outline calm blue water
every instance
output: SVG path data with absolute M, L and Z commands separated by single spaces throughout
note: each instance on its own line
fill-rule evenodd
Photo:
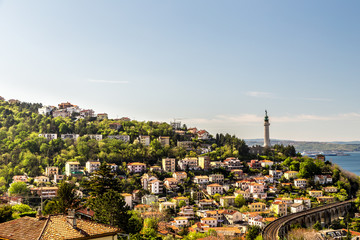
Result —
M 360 152 L 350 152 L 346 153 L 351 155 L 349 156 L 326 156 L 326 160 L 328 160 L 335 164 L 339 165 L 342 168 L 346 170 L 354 173 L 359 176 L 360 176 Z

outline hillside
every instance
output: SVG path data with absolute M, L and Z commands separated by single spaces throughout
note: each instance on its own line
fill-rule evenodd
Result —
M 286 146 L 289 145 L 293 145 L 295 148 L 297 152 L 305 152 L 316 151 L 321 152 L 332 151 L 347 152 L 360 151 L 360 145 L 355 142 L 348 142 L 350 143 L 344 142 L 311 142 L 303 141 L 281 140 L 273 140 L 272 138 L 271 143 L 273 145 L 278 144 L 282 144 Z M 264 140 L 260 139 L 248 139 L 250 140 L 245 140 L 246 142 L 249 146 L 256 145 L 262 145 Z
M 182 158 L 186 156 L 196 156 L 207 153 L 213 161 L 229 157 L 248 158 L 249 150 L 244 141 L 228 134 L 217 134 L 215 138 L 210 137 L 204 140 L 198 138 L 196 133 L 189 132 L 185 126 L 175 132 L 170 124 L 163 122 L 144 122 L 106 119 L 97 121 L 96 117 L 78 118 L 74 116 L 64 118 L 38 114 L 38 108 L 43 105 L 15 101 L 11 103 L 6 101 L 0 101 L 0 190 L 11 182 L 14 175 L 27 174 L 31 177 L 41 175 L 46 166 L 57 166 L 63 169 L 67 161 L 79 161 L 83 166 L 87 160 L 97 160 L 104 161 L 122 166 L 126 163 L 138 161 L 158 165 L 163 157 L 169 157 Z M 78 140 L 60 138 L 61 134 L 79 134 Z M 38 135 L 47 133 L 57 134 L 57 139 L 47 139 Z M 140 135 L 149 136 L 149 144 L 142 144 L 138 139 Z M 128 141 L 107 138 L 111 136 L 115 137 L 125 135 L 129 137 Z M 169 138 L 169 144 L 164 144 L 159 141 L 160 136 Z M 92 133 L 101 135 L 102 140 L 93 139 Z M 187 142 L 187 150 L 183 147 L 177 145 Z M 116 127 L 109 127 L 115 123 Z

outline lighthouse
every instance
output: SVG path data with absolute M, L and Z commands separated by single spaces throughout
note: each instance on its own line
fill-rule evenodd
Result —
M 267 114 L 267 110 L 265 110 L 264 125 L 264 147 L 267 148 L 265 147 L 270 147 L 270 143 L 269 130 L 270 123 L 269 122 L 269 118 Z

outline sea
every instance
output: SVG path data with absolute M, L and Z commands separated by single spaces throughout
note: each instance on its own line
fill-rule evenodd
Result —
M 339 165 L 339 166 L 345 170 L 349 171 L 359 176 L 360 176 L 360 152 L 345 152 L 345 153 L 350 155 L 346 156 L 326 156 L 326 160 L 328 160 L 335 164 Z

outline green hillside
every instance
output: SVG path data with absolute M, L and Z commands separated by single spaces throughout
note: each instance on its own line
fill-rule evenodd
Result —
M 79 119 L 45 116 L 37 113 L 42 104 L 20 103 L 21 102 L 11 104 L 5 101 L 0 101 L 0 188 L 4 189 L 11 181 L 13 176 L 26 173 L 31 177 L 40 175 L 47 166 L 57 166 L 63 169 L 67 161 L 79 161 L 83 166 L 87 160 L 98 160 L 124 166 L 124 163 L 138 161 L 153 164 L 159 163 L 163 157 L 171 157 L 182 158 L 186 156 L 199 156 L 203 147 L 211 148 L 209 155 L 212 160 L 224 159 L 230 157 L 247 158 L 249 149 L 244 141 L 228 134 L 217 134 L 216 138 L 206 141 L 197 139 L 195 135 L 188 133 L 182 135 L 174 132 L 170 124 L 149 121 L 147 122 L 111 120 L 105 120 L 99 121 L 94 118 Z M 59 137 L 50 141 L 43 137 L 39 137 L 39 133 L 50 133 L 63 134 L 70 133 L 79 134 L 80 138 L 76 141 L 69 139 L 63 140 Z M 189 151 L 177 146 L 177 141 L 193 141 L 193 151 Z M 139 135 L 148 135 L 152 138 L 149 146 L 144 146 L 136 140 Z M 131 140 L 127 143 L 120 140 L 105 138 L 109 135 L 129 135 Z M 170 136 L 170 146 L 162 146 L 158 140 L 159 136 Z M 85 134 L 103 134 L 103 140 L 99 141 L 90 138 Z M 118 130 L 110 129 L 108 125 L 115 122 L 120 123 L 122 127 Z M 186 131 L 186 125 L 182 130 Z

